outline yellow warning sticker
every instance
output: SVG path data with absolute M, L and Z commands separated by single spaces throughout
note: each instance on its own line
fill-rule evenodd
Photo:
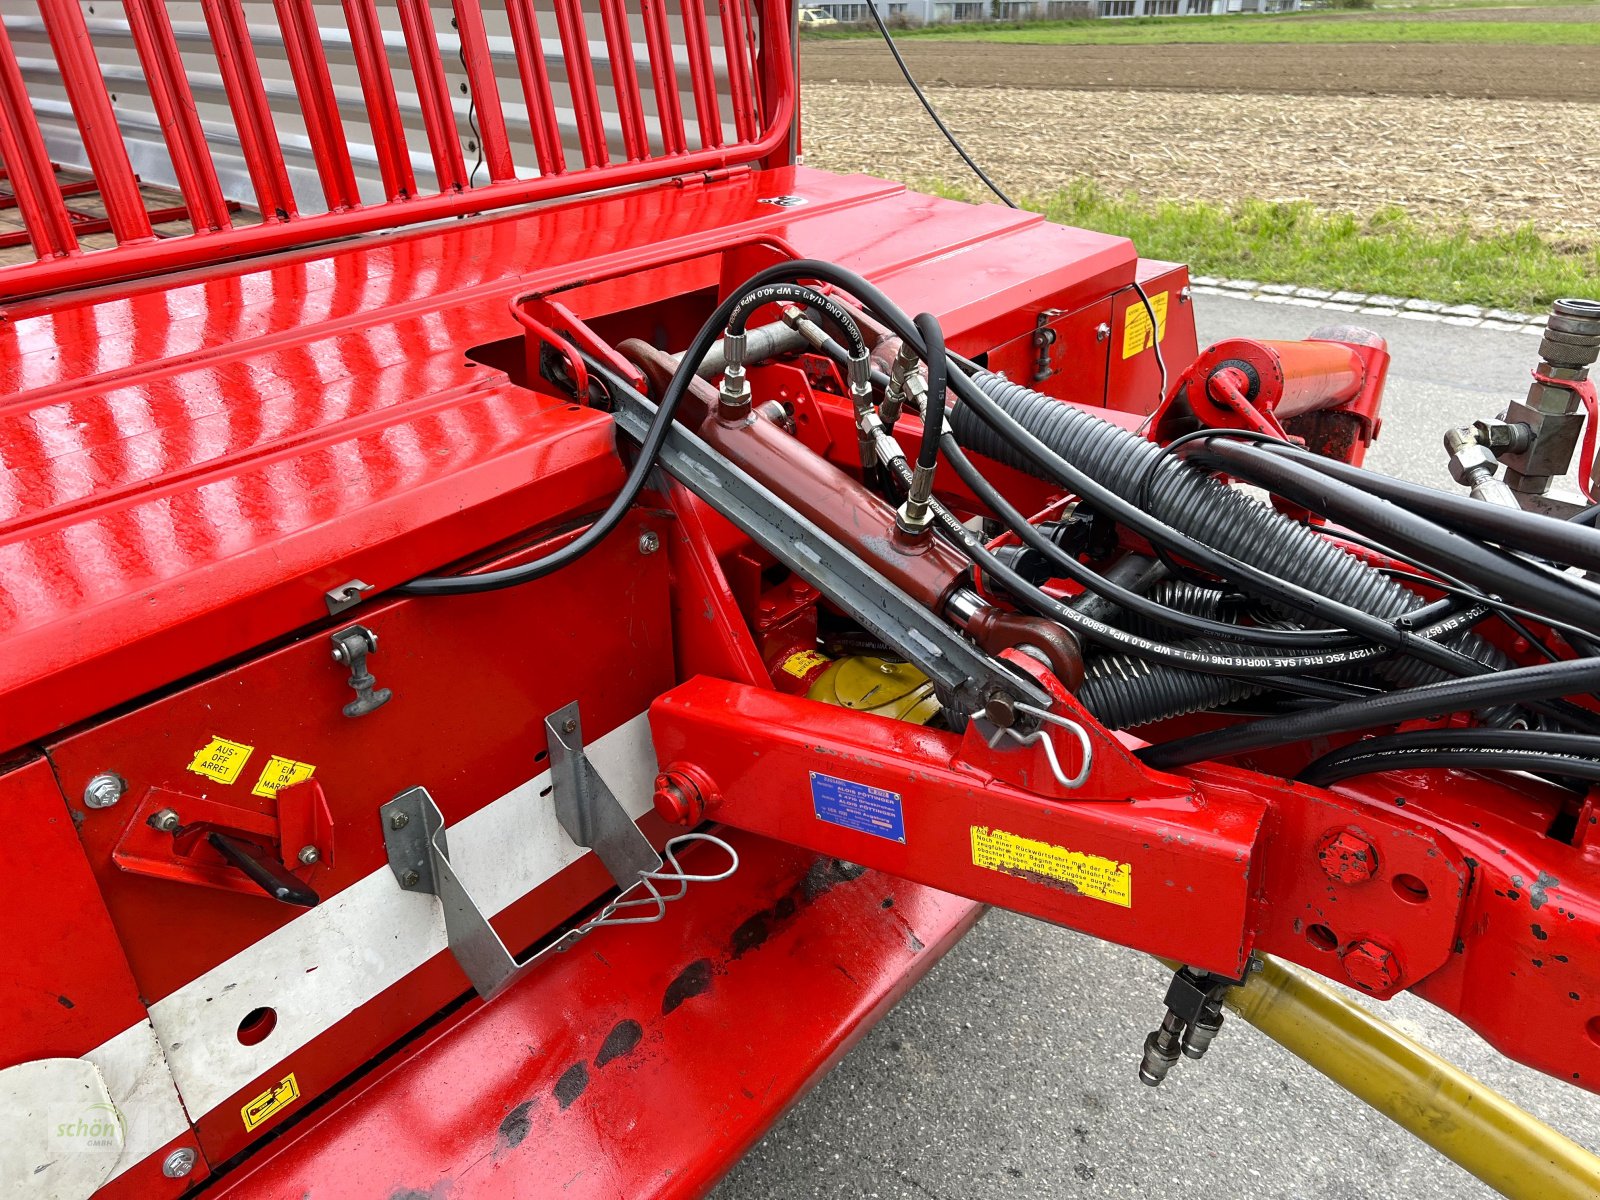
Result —
M 795 678 L 804 679 L 814 668 L 832 661 L 818 651 L 808 649 L 800 651 L 790 656 L 782 662 L 781 669 Z
M 245 1131 L 252 1131 L 300 1097 L 300 1092 L 295 1075 L 291 1072 L 282 1080 L 248 1102 L 240 1109 Z
M 314 774 L 315 766 L 277 755 L 271 755 L 252 790 L 252 795 L 272 797 L 281 789 L 310 778 Z
M 977 866 L 1002 872 L 1062 890 L 1086 896 L 1131 909 L 1131 864 L 1073 850 L 986 827 L 973 826 L 970 830 L 973 862 Z
M 193 772 L 225 784 L 232 784 L 237 780 L 247 760 L 253 752 L 254 747 L 214 736 L 210 742 L 195 753 L 187 769 Z
M 1124 331 L 1122 346 L 1122 359 L 1128 359 L 1151 347 L 1151 320 L 1142 302 L 1133 302 L 1126 311 Z M 1168 291 L 1149 296 L 1150 308 L 1156 315 L 1157 342 L 1165 338 L 1169 297 Z

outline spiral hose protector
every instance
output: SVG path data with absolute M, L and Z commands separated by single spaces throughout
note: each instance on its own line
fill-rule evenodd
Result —
M 977 372 L 972 380 L 1005 412 L 1076 467 L 1169 526 L 1223 552 L 1294 583 L 1380 617 L 1392 619 L 1422 606 L 1425 599 L 1243 492 L 1226 485 L 1135 434 L 1077 407 L 987 372 Z M 1147 664 L 1135 670 L 1120 656 L 1103 656 L 1091 666 L 1084 694 L 1104 697 L 1125 720 L 1105 722 L 1118 728 L 1211 706 L 1232 698 L 1239 681 Z M 950 430 L 966 449 L 1037 476 L 1040 470 L 1025 453 L 1008 442 L 968 406 L 958 403 L 950 413 Z M 1379 665 L 1384 678 L 1396 686 L 1413 686 L 1445 677 L 1439 669 L 1409 657 L 1395 657 Z M 1507 665 L 1503 657 L 1474 634 L 1462 632 L 1449 640 L 1451 647 L 1487 663 Z M 1149 704 L 1135 707 L 1133 694 L 1143 694 Z

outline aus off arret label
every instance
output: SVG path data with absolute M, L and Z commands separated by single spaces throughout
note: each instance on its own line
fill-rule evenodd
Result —
M 905 843 L 905 836 L 901 795 L 895 792 L 811 771 L 810 783 L 815 815 L 821 820 L 893 841 Z

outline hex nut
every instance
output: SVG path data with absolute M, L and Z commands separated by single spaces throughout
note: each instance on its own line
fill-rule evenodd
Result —
M 394 830 L 399 830 L 405 828 L 409 823 L 409 815 L 404 812 L 394 812 L 390 818 L 390 828 Z
M 1499 466 L 1498 459 L 1490 447 L 1475 442 L 1470 445 L 1464 446 L 1451 455 L 1449 462 L 1449 470 L 1452 477 L 1458 484 L 1467 484 L 1476 481 L 1472 478 L 1477 472 L 1485 470 L 1492 472 Z
M 315 845 L 307 845 L 300 850 L 297 857 L 299 862 L 303 865 L 310 866 L 320 861 L 320 853 Z
M 658 534 L 653 531 L 646 530 L 641 535 L 639 541 L 639 549 L 641 554 L 647 555 L 655 553 L 660 547 L 660 539 Z
M 1351 886 L 1371 880 L 1377 871 L 1377 857 L 1375 849 L 1366 839 L 1348 828 L 1335 832 L 1324 839 L 1317 851 L 1318 861 L 1325 873 L 1334 880 Z
M 402 885 L 407 888 L 414 887 L 420 882 L 420 874 L 415 870 L 406 870 L 401 879 Z

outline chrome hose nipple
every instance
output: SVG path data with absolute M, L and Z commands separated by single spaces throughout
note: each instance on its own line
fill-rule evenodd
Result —
M 782 308 L 783 321 L 801 334 L 814 348 L 821 349 L 828 339 L 827 333 L 796 306 L 791 304 Z
M 933 468 L 919 465 L 915 467 L 910 488 L 906 499 L 897 511 L 896 524 L 898 531 L 910 537 L 920 539 L 932 535 L 932 488 L 935 474 Z
M 744 364 L 746 349 L 746 334 L 727 331 L 723 340 L 725 363 L 722 382 L 719 388 L 719 416 L 725 419 L 738 419 L 749 414 L 751 404 L 751 391 L 746 375 Z

